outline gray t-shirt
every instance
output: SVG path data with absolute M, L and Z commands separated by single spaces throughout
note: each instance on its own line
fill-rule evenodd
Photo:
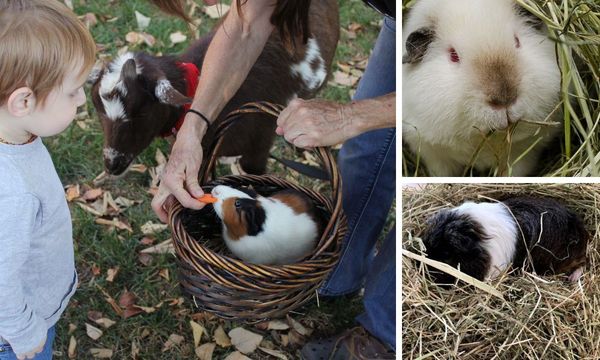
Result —
M 10 344 L 16 354 L 32 350 L 42 341 L 48 329 L 56 323 L 76 289 L 77 279 L 75 270 L 71 219 L 62 184 L 59 179 L 50 156 L 40 138 L 29 144 L 23 145 L 12 145 L 0 144 L 0 344 Z

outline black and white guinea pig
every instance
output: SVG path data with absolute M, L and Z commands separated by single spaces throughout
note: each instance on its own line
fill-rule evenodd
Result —
M 254 191 L 246 189 L 243 191 L 227 186 L 220 185 L 213 188 L 211 194 L 219 200 L 213 204 L 216 213 L 223 223 L 223 237 L 227 246 L 234 255 L 247 262 L 259 264 L 289 264 L 299 261 L 314 249 L 319 235 L 319 228 L 314 205 L 304 194 L 293 190 L 284 190 L 276 193 L 269 197 L 258 196 Z
M 556 55 L 555 42 L 549 38 L 545 25 L 513 0 L 417 0 L 410 10 L 403 27 L 402 129 L 404 143 L 415 153 L 419 154 L 431 176 L 460 176 L 469 164 L 483 173 L 491 168 L 510 165 L 501 175 L 528 176 L 537 168 L 539 155 L 560 132 L 561 126 L 542 126 L 521 120 L 562 122 L 561 110 L 556 108 L 560 101 L 561 77 Z M 512 130 L 508 147 L 506 131 L 509 125 L 518 122 L 518 126 Z M 480 146 L 488 134 L 485 146 Z
M 454 267 L 460 267 L 461 271 L 480 280 L 492 280 L 512 264 L 517 268 L 527 264 L 526 269 L 532 267 L 538 274 L 563 273 L 569 274 L 569 281 L 576 281 L 582 274 L 586 259 L 586 250 L 589 234 L 578 216 L 558 202 L 550 198 L 515 197 L 496 203 L 480 203 L 466 202 L 456 208 L 441 210 L 430 218 L 422 237 L 429 258 L 449 264 Z M 452 277 L 444 273 L 432 271 L 437 282 L 444 283 L 452 282 Z M 529 251 L 531 263 L 527 260 Z

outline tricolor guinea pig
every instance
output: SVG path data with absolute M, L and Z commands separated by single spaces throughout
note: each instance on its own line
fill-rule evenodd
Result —
M 310 199 L 298 191 L 286 190 L 278 192 L 269 197 L 263 197 L 250 190 L 243 191 L 226 186 L 220 185 L 213 188 L 211 194 L 219 200 L 213 204 L 216 213 L 222 221 L 223 227 L 223 237 L 227 246 L 234 255 L 247 262 L 259 264 L 290 264 L 300 260 L 311 252 L 316 245 L 319 229 L 314 206 Z
M 455 267 L 459 267 L 461 271 L 480 280 L 487 280 L 495 278 L 509 266 L 521 267 L 525 263 L 539 274 L 569 274 L 569 281 L 576 281 L 582 274 L 586 259 L 586 251 L 589 235 L 580 218 L 557 201 L 548 198 L 516 197 L 495 203 L 480 203 L 466 202 L 456 208 L 441 210 L 430 218 L 422 237 L 429 258 L 443 262 Z M 432 271 L 436 281 L 442 283 L 452 282 L 452 277 L 448 274 Z

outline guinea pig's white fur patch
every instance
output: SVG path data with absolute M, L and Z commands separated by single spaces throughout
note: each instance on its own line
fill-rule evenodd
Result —
M 481 243 L 490 256 L 490 269 L 485 279 L 492 279 L 496 277 L 511 264 L 516 252 L 516 240 L 521 237 L 517 235 L 517 225 L 513 217 L 503 203 L 479 203 L 467 202 L 453 210 L 459 213 L 467 215 L 480 224 L 484 232 L 489 237 Z
M 245 261 L 260 264 L 288 264 L 296 262 L 308 254 L 314 247 L 318 233 L 317 224 L 307 213 L 296 213 L 294 209 L 278 199 L 258 196 L 257 200 L 265 211 L 266 216 L 262 231 L 255 236 L 244 235 L 236 239 L 232 239 L 225 224 L 223 224 L 223 236 L 227 246 L 236 256 Z M 212 191 L 212 195 L 219 200 L 213 204 L 218 216 L 223 219 L 224 212 L 233 210 L 223 208 L 225 201 L 232 198 L 253 198 L 245 193 L 227 186 L 216 186 Z M 232 206 L 233 201 L 228 201 L 225 206 Z

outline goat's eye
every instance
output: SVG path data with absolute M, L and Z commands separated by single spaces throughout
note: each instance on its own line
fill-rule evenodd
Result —
M 235 208 L 238 209 L 241 207 L 241 203 L 240 200 L 236 200 L 234 204 Z
M 514 38 L 515 42 L 515 46 L 516 48 L 520 48 L 521 46 L 520 40 L 519 40 L 518 36 L 515 35 Z
M 450 60 L 453 62 L 457 63 L 460 62 L 460 58 L 458 54 L 454 48 L 450 48 L 448 51 L 450 56 Z

